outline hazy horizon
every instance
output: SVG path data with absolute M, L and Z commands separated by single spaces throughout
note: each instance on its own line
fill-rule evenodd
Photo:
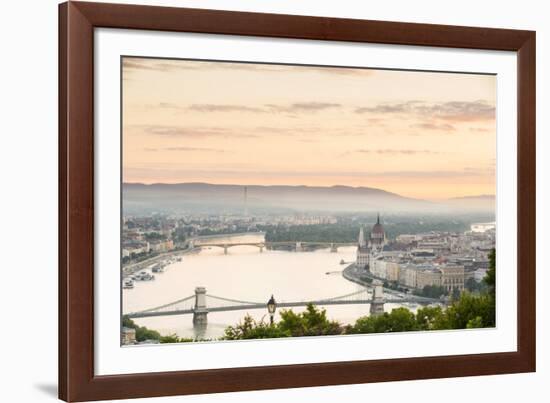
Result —
M 375 188 L 406 197 L 431 200 L 495 194 L 496 130 L 495 112 L 496 81 L 494 76 L 484 75 L 261 64 L 155 59 L 124 57 L 123 65 L 123 182 L 148 184 L 204 183 L 245 186 L 290 186 Z
M 223 183 L 218 183 L 199 181 L 195 181 L 193 182 L 175 182 L 171 183 L 167 182 L 152 182 L 148 183 L 142 182 L 123 182 L 123 185 L 141 185 L 145 186 L 166 185 L 198 185 L 221 186 L 248 187 L 295 187 L 318 188 L 324 188 L 328 189 L 335 188 L 366 189 L 372 189 L 394 194 L 405 197 L 410 197 L 394 192 L 392 192 L 382 188 L 366 186 L 353 186 L 337 184 L 333 185 L 311 185 L 289 184 L 283 184 L 269 185 L 256 183 L 256 184 Z M 434 201 L 458 198 L 495 197 L 497 196 L 494 194 L 475 194 L 477 195 L 462 196 L 438 199 L 424 199 L 427 201 Z M 420 200 L 422 198 L 414 198 Z

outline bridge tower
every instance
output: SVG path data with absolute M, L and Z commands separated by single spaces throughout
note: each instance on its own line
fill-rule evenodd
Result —
M 338 249 L 338 247 L 333 243 L 331 243 L 330 252 L 333 253 L 337 253 Z
M 378 280 L 374 280 L 373 283 L 374 288 L 373 289 L 373 294 L 372 301 L 370 305 L 370 316 L 376 316 L 384 314 L 384 304 L 385 302 L 382 282 Z
M 207 318 L 208 310 L 206 304 L 206 287 L 195 287 L 195 305 L 193 309 L 193 326 L 205 326 L 207 323 Z

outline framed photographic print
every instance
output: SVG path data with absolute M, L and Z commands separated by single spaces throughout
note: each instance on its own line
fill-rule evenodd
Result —
M 59 176 L 59 282 L 59 396 L 66 402 L 524 372 L 535 371 L 535 32 L 526 31 L 143 6 L 67 2 L 60 5 Z

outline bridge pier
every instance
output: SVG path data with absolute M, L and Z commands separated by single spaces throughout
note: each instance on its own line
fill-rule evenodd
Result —
M 227 255 L 228 253 L 228 247 L 225 243 L 223 246 L 224 250 L 224 255 Z
M 333 243 L 331 243 L 330 252 L 333 253 L 337 253 L 338 249 L 338 247 Z
M 207 322 L 207 318 L 208 310 L 206 304 L 206 287 L 195 287 L 195 305 L 193 309 L 193 323 L 194 327 L 202 327 L 206 326 Z
M 370 316 L 378 316 L 384 314 L 384 304 L 385 302 L 383 288 L 383 283 L 378 280 L 374 280 L 373 283 L 374 288 L 373 291 L 373 296 L 372 301 L 370 305 Z
M 300 242 L 296 242 L 296 252 L 302 252 L 303 250 L 302 243 Z
M 264 247 L 262 244 L 261 246 L 259 246 L 260 253 L 263 253 Z

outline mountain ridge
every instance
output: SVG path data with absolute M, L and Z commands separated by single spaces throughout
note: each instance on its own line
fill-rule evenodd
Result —
M 136 182 L 123 183 L 123 193 L 125 209 L 143 208 L 148 209 L 181 209 L 193 211 L 202 210 L 209 211 L 242 212 L 244 208 L 244 189 L 247 189 L 246 207 L 255 210 L 334 211 L 381 211 L 437 212 L 450 208 L 446 204 L 408 197 L 378 188 L 341 185 L 323 186 L 291 185 L 259 185 L 213 184 L 204 182 L 160 183 L 147 184 Z M 466 206 L 466 210 L 476 209 L 485 210 L 476 199 L 475 207 Z M 452 208 L 461 207 L 459 203 Z

